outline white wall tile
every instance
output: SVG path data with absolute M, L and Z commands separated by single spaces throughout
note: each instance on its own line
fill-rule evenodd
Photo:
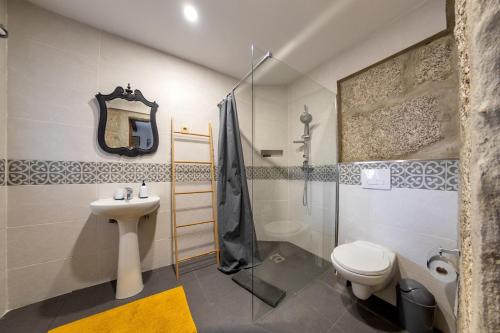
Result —
M 4 274 L 7 269 L 7 233 L 6 229 L 0 229 L 0 275 Z
M 430 254 L 440 246 L 447 248 L 456 248 L 458 244 L 457 228 L 458 216 L 458 192 L 408 189 L 394 189 L 387 191 L 368 190 L 356 185 L 345 185 L 341 184 L 339 196 L 339 244 L 360 240 L 367 240 L 388 247 L 397 253 L 397 274 L 392 285 L 376 295 L 395 305 L 395 293 L 394 282 L 401 277 L 408 277 L 416 280 L 424 284 L 436 298 L 441 316 L 439 327 L 448 331 L 455 331 L 454 325 L 453 312 L 456 284 L 444 284 L 430 275 L 426 267 L 426 261 Z
M 66 51 L 78 56 L 84 56 L 97 59 L 99 51 L 99 31 L 86 25 L 78 23 L 72 20 L 45 10 L 35 6 L 26 1 L 8 0 L 9 18 L 9 25 L 10 31 L 16 32 L 9 36 L 9 41 L 19 36 L 19 37 L 32 39 L 58 49 Z
M 341 185 L 340 200 L 342 221 L 354 225 L 365 225 L 382 224 L 407 230 L 409 234 L 417 233 L 450 239 L 457 239 L 458 208 L 458 194 L 454 191 L 441 191 L 406 189 L 395 188 L 389 191 L 383 191 L 363 189 L 359 186 L 349 185 Z
M 9 92 L 11 87 L 19 89 L 23 87 L 16 84 L 22 84 L 23 80 L 29 80 L 33 81 L 42 87 L 52 88 L 57 87 L 61 95 L 71 94 L 87 98 L 82 101 L 90 101 L 93 97 L 97 88 L 98 80 L 98 65 L 97 58 L 90 58 L 67 53 L 61 50 L 36 41 L 32 39 L 16 38 L 9 38 L 9 55 L 8 59 L 9 79 Z M 46 96 L 46 98 L 58 99 L 58 95 Z M 20 77 L 20 81 L 16 80 L 10 81 L 16 77 Z M 12 116 L 9 111 L 9 116 Z
M 97 120 L 93 105 L 88 94 L 94 93 L 95 89 L 90 89 L 85 93 L 67 92 L 58 85 L 51 85 L 41 82 L 33 80 L 31 76 L 17 73 L 9 78 L 9 117 L 36 120 L 83 127 L 94 128 Z
M 15 118 L 9 118 L 8 123 L 9 128 L 14 129 L 9 131 L 8 150 L 10 159 L 29 159 L 52 160 L 63 160 L 92 161 L 96 160 L 96 153 L 95 130 L 87 127 L 68 126 L 55 123 L 44 122 Z
M 7 272 L 5 271 L 0 271 L 0 300 L 2 303 L 0 307 L 0 314 L 2 317 L 8 308 L 7 302 L 8 298 L 7 281 Z
M 9 200 L 8 205 L 8 215 L 9 227 L 14 227 L 81 220 L 87 219 L 91 214 L 89 206 L 91 202 L 97 199 L 97 189 L 95 185 L 86 184 L 78 185 L 40 185 L 18 186 L 9 186 L 8 189 Z
M 20 307 L 42 300 L 73 291 L 74 283 L 68 275 L 68 259 L 29 266 L 18 269 L 8 269 L 9 308 L 14 309 Z
M 7 226 L 7 208 L 8 210 L 7 201 L 7 187 L 5 186 L 0 186 L 0 230 L 5 229 Z
M 97 260 L 97 269 L 100 279 L 104 282 L 113 280 L 117 278 L 118 252 L 118 245 L 104 249 L 100 249 L 100 254 Z
M 144 271 L 155 269 L 162 267 L 167 266 L 172 264 L 172 254 L 171 239 L 164 239 L 162 240 L 158 240 L 153 242 L 150 247 L 141 254 L 142 259 L 141 264 L 143 272 Z
M 8 265 L 10 269 L 62 259 L 71 257 L 76 254 L 83 252 L 89 252 L 93 247 L 96 236 L 97 237 L 94 218 L 88 220 L 38 225 L 11 228 L 7 228 L 8 242 L 7 250 L 9 254 Z
M 289 181 L 284 179 L 282 180 L 258 179 L 252 179 L 254 192 L 253 200 L 258 201 L 273 200 L 284 201 L 288 200 L 288 191 Z
M 141 243 L 145 242 L 149 242 L 153 240 L 170 239 L 172 235 L 171 232 L 171 216 L 170 212 L 157 212 L 159 213 L 150 214 L 149 217 L 145 217 L 141 218 L 138 226 L 139 240 Z

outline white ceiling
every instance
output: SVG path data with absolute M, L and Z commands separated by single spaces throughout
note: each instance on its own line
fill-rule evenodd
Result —
M 52 11 L 103 30 L 197 63 L 237 78 L 242 77 L 250 67 L 250 45 L 255 44 L 259 49 L 272 51 L 275 56 L 302 72 L 307 72 L 354 44 L 366 38 L 377 29 L 406 14 L 428 1 L 435 0 L 185 0 L 87 0 L 79 1 L 57 0 L 29 0 L 33 3 Z M 182 10 L 185 3 L 193 4 L 199 11 L 199 21 L 195 24 L 188 23 L 183 17 Z

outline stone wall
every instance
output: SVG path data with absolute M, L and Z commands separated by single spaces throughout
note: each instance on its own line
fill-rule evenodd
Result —
M 460 195 L 461 213 L 460 223 L 461 255 L 458 324 L 459 332 L 497 332 L 500 325 L 500 138 L 500 57 L 499 49 L 500 41 L 500 2 L 484 0 L 473 1 L 457 0 L 455 7 L 456 18 L 455 37 L 457 44 L 459 64 L 460 126 L 463 145 L 460 154 L 461 191 Z
M 7 241 L 6 237 L 7 203 L 7 193 L 5 183 L 6 147 L 7 135 L 6 137 L 7 127 L 6 123 L 7 113 L 7 43 L 8 39 L 0 39 L 0 317 L 3 315 L 7 308 L 7 262 L 6 257 Z M 7 26 L 7 4 L 6 0 L 0 0 L 0 24 Z
M 456 66 L 456 54 L 453 36 L 449 34 L 412 48 L 397 55 L 339 81 L 341 140 L 341 162 L 376 160 L 457 158 L 459 150 L 458 99 L 457 92 L 458 78 Z

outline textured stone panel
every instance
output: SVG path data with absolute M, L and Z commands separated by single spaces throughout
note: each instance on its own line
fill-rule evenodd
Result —
M 342 133 L 343 141 L 343 161 L 378 160 L 392 159 L 420 149 L 441 139 L 441 129 L 439 115 L 438 101 L 436 97 L 430 96 L 420 96 L 394 106 L 380 108 L 370 112 L 359 113 L 344 117 Z
M 499 47 L 500 43 L 500 1 L 474 1 L 456 0 L 457 23 L 455 35 L 457 41 L 460 77 L 460 122 L 462 131 L 461 166 L 461 189 L 460 204 L 461 208 L 460 227 L 461 246 L 458 317 L 459 332 L 498 332 L 500 325 L 500 179 L 500 101 L 499 97 L 500 85 L 499 69 L 500 65 Z
M 409 48 L 406 52 L 385 60 L 380 63 L 340 81 L 340 105 L 342 134 L 341 141 L 341 162 L 393 159 L 434 159 L 458 157 L 459 145 L 457 74 L 455 43 L 452 34 L 447 34 L 424 44 Z
M 449 35 L 441 38 L 432 42 L 427 45 L 416 50 L 415 55 L 415 75 L 416 83 L 419 84 L 428 81 L 437 81 L 446 79 L 452 73 L 452 66 L 453 36 Z
M 343 82 L 341 87 L 342 105 L 343 112 L 348 112 L 354 109 L 371 105 L 384 100 L 390 97 L 399 96 L 404 92 L 403 77 L 404 60 L 405 55 L 393 58 L 354 77 Z

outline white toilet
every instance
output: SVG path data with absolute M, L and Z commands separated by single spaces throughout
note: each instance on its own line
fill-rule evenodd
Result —
M 331 255 L 332 262 L 335 268 L 340 275 L 351 282 L 354 295 L 360 299 L 367 299 L 375 292 L 381 290 L 387 286 L 391 280 L 394 270 L 396 256 L 394 252 L 382 246 L 365 241 L 355 241 L 355 242 L 344 244 L 339 246 L 334 249 Z

